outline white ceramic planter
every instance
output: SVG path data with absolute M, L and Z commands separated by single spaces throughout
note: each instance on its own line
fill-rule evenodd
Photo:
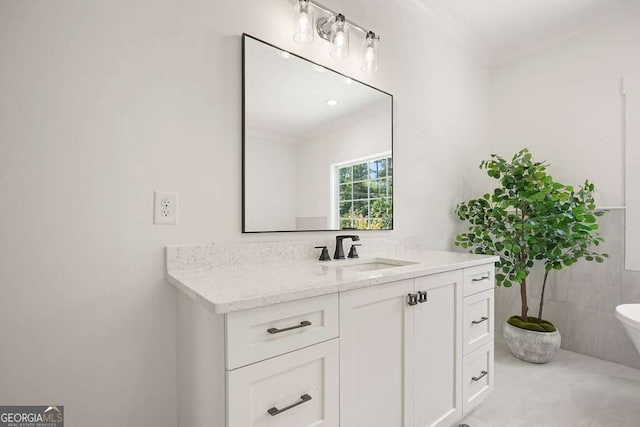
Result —
M 503 328 L 503 334 L 505 339 L 512 354 L 516 357 L 527 362 L 541 364 L 549 362 L 558 351 L 561 343 L 561 336 L 559 331 L 553 332 L 543 332 L 531 331 L 515 327 L 505 321 Z

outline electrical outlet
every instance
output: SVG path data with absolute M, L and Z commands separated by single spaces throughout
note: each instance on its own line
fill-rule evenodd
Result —
M 174 192 L 168 192 L 154 191 L 154 224 L 163 225 L 176 225 L 178 222 L 178 194 Z

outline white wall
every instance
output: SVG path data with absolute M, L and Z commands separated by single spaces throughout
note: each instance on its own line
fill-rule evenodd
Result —
M 491 149 L 508 155 L 528 146 L 538 159 L 548 159 L 552 164 L 551 171 L 557 180 L 578 184 L 589 178 L 597 185 L 599 204 L 605 206 L 624 206 L 624 156 L 622 78 L 625 74 L 640 73 L 640 15 L 580 36 L 509 65 L 494 69 L 492 73 L 492 116 Z
M 487 140 L 488 70 L 444 33 L 441 25 L 415 1 L 354 0 L 326 2 L 382 34 L 380 72 L 369 78 L 359 73 L 359 54 L 341 65 L 330 60 L 323 42 L 301 47 L 291 40 L 291 3 L 286 0 L 93 0 L 0 0 L 0 195 L 4 205 L 0 227 L 1 292 L 0 299 L 0 401 L 4 403 L 64 403 L 70 426 L 176 426 L 176 294 L 164 278 L 164 245 L 231 240 L 331 238 L 328 234 L 241 235 L 241 35 L 244 31 L 371 83 L 395 95 L 396 234 L 413 234 L 428 240 L 433 248 L 449 248 L 456 222 L 450 211 L 455 202 L 471 195 L 479 153 Z M 180 192 L 180 225 L 152 226 L 152 191 L 156 189 Z M 116 420 L 99 416 L 106 407 L 115 410 Z
M 257 132 L 250 132 L 245 137 L 245 195 L 246 199 L 245 210 L 245 226 L 248 231 L 260 231 L 289 230 L 295 229 L 297 183 L 296 154 L 295 142 L 283 137 Z

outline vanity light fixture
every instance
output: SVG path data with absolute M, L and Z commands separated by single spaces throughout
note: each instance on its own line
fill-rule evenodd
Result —
M 295 13 L 294 40 L 301 43 L 309 43 L 313 41 L 314 29 L 322 39 L 331 43 L 330 56 L 335 59 L 346 59 L 349 55 L 349 41 L 350 29 L 358 30 L 364 37 L 363 50 L 362 56 L 363 60 L 361 70 L 366 73 L 372 73 L 378 70 L 378 50 L 380 38 L 372 31 L 367 31 L 361 26 L 348 19 L 342 14 L 334 11 L 313 0 L 296 0 Z M 314 8 L 320 12 L 320 17 L 314 22 Z

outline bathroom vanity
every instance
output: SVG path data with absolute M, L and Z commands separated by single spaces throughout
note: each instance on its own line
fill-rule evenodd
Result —
M 230 250 L 204 246 L 167 249 L 168 280 L 179 289 L 178 369 L 179 425 L 194 427 L 309 427 L 313 426 L 372 427 L 453 426 L 493 390 L 493 365 L 494 257 L 416 250 L 364 256 L 356 260 L 321 262 L 307 258 L 249 264 L 229 254 L 226 261 L 207 262 Z

